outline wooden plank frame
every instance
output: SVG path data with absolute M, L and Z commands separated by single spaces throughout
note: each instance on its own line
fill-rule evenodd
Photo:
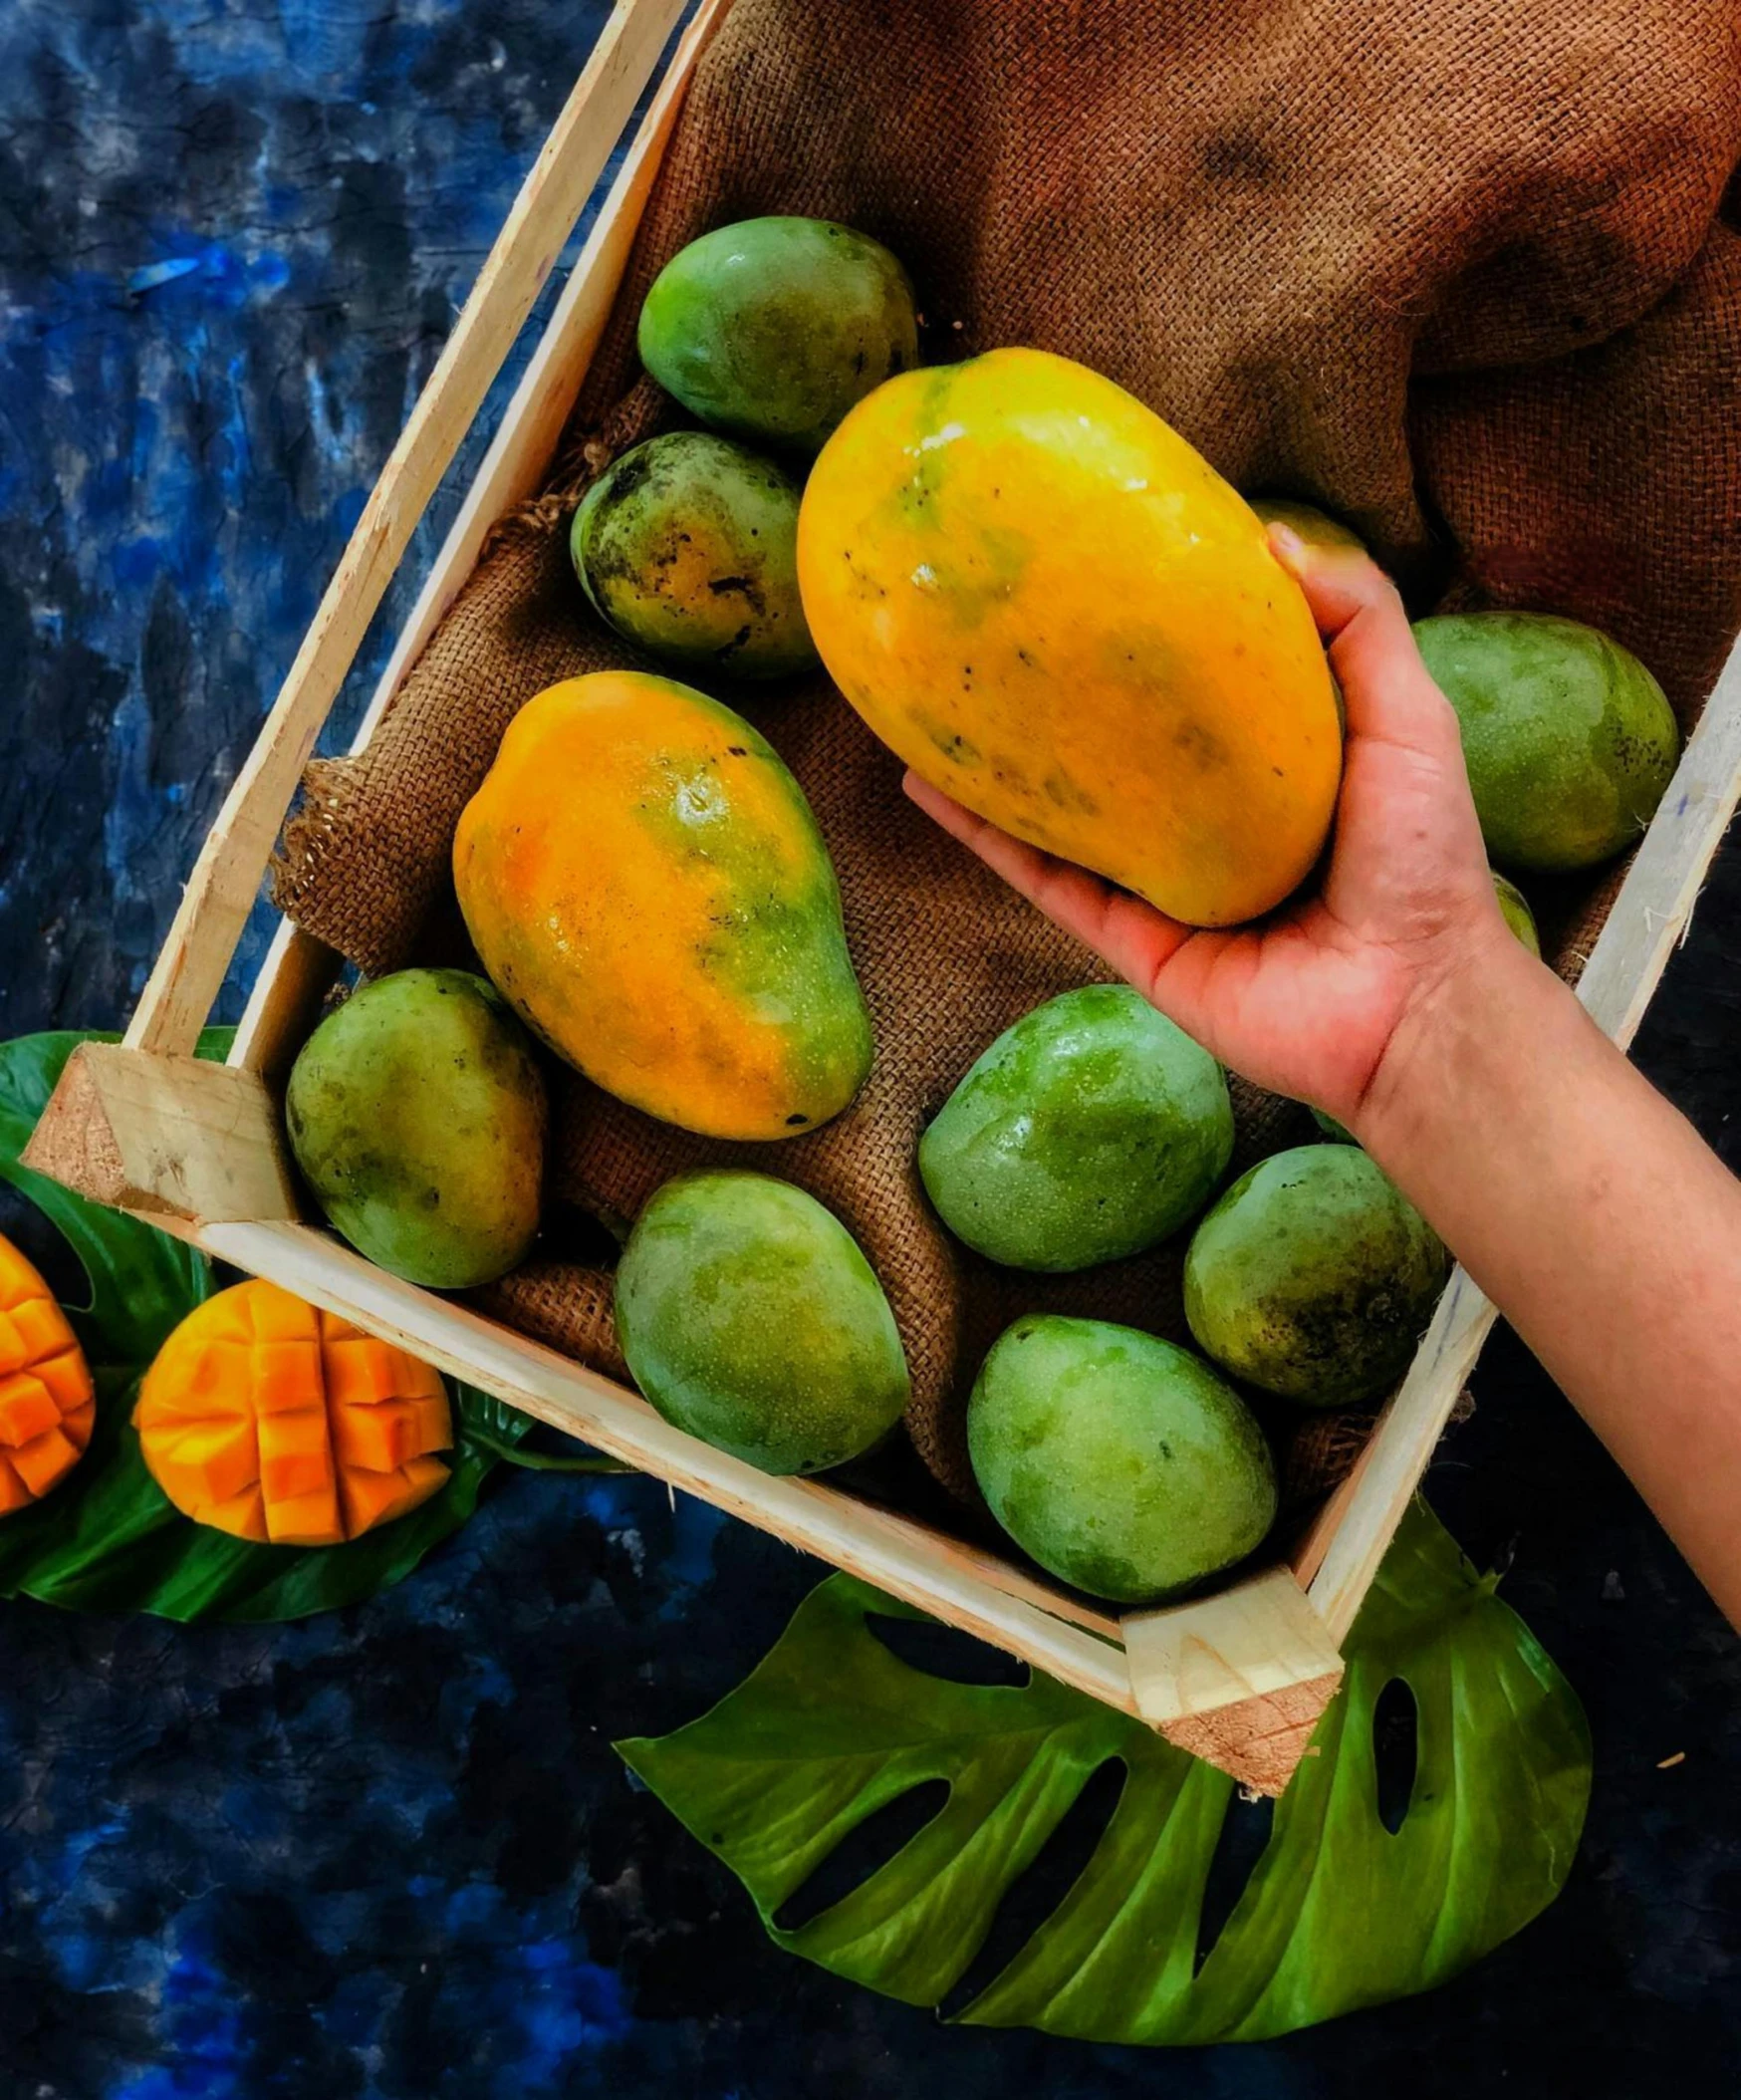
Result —
M 95 1197 L 143 1213 L 223 1259 L 336 1311 L 559 1428 L 721 1507 L 1147 1722 L 1266 1793 L 1282 1791 L 1341 1678 L 1340 1650 L 1496 1315 L 1463 1271 L 1454 1272 L 1414 1361 L 1358 1463 L 1286 1562 L 1181 1605 L 1115 1617 L 1023 1568 L 815 1479 L 774 1479 L 675 1430 L 634 1393 L 467 1309 L 388 1275 L 299 1216 L 272 1092 L 338 972 L 338 956 L 290 924 L 279 926 L 225 1067 L 196 1063 L 191 1051 L 227 970 L 306 761 L 396 566 L 689 2 L 621 0 L 535 164 L 347 549 L 296 661 L 201 855 L 123 1047 L 86 1045 L 70 1063 L 27 1155 L 30 1164 Z M 651 99 L 580 257 L 378 682 L 357 742 L 365 743 L 475 564 L 492 524 L 538 489 L 610 313 L 647 197 L 697 60 L 731 0 L 700 0 Z M 1613 1039 L 1627 1045 L 1690 915 L 1741 792 L 1741 647 L 1715 686 L 1583 973 L 1578 995 Z

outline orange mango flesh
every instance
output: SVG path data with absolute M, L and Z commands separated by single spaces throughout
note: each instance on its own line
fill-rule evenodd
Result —
M 38 1270 L 8 1241 L 0 1237 L 0 1517 L 28 1506 L 46 1494 L 70 1471 L 88 1446 L 95 1420 L 95 1391 L 87 1362 L 67 1320 Z
M 1341 779 L 1341 735 L 1330 672 L 1304 595 L 1275 559 L 1257 515 L 1183 438 L 1114 383 L 1050 353 L 1010 349 L 890 381 L 858 405 L 825 446 L 806 487 L 799 529 L 799 576 L 807 618 L 830 674 L 876 734 L 922 777 L 1016 836 L 1097 871 L 1192 925 L 1236 924 L 1278 905 L 1311 871 L 1327 836 Z
M 148 1469 L 173 1504 L 194 1520 L 247 1539 L 290 1546 L 341 1543 L 412 1509 L 444 1485 L 449 1469 L 435 1453 L 453 1443 L 446 1391 L 434 1369 L 267 1282 L 256 1280 L 216 1293 L 171 1333 L 144 1378 L 133 1419 Z
M 785 1138 L 829 1119 L 851 1100 L 869 1064 L 869 1026 L 846 950 L 835 877 L 808 805 L 768 743 L 735 712 L 674 680 L 633 672 L 599 672 L 553 685 L 529 699 L 509 727 L 489 775 L 460 818 L 453 851 L 456 888 L 467 927 L 491 978 L 543 1041 L 611 1093 L 655 1117 L 707 1135 L 744 1140 Z

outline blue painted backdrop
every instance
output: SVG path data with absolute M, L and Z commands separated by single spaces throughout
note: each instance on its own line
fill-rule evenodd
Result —
M 1357 2092 L 1635 2095 L 1672 2077 L 1694 2095 L 1733 2090 L 1741 2070 L 1741 1677 L 1732 1640 L 1614 1470 L 1516 1345 L 1501 1339 L 1481 1371 L 1478 1413 L 1434 1469 L 1434 1500 L 1477 1555 L 1510 1557 L 1509 1593 L 1578 1682 L 1594 1718 L 1599 1762 L 1590 1836 L 1567 1898 L 1523 1937 L 1451 1989 L 1278 2044 L 1168 2058 L 949 2030 L 775 1954 L 733 1883 L 626 1779 L 608 1742 L 690 1718 L 748 1669 L 818 1570 L 653 1483 L 517 1477 L 409 1584 L 366 1609 L 284 1630 L 177 1629 L 0 1606 L 0 2095 L 542 2100 L 543 2095 L 880 2095 L 1128 2094 L 1342 2096 Z M 0 39 L 0 1032 L 120 1021 L 154 950 L 184 872 L 526 165 L 599 29 L 600 0 L 7 0 Z M 1642 1060 L 1721 1143 L 1741 1094 L 1734 1058 L 1741 867 L 1727 859 L 1644 1036 Z

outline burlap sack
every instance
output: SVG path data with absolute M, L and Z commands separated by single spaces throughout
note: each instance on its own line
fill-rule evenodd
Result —
M 562 530 L 574 491 L 666 412 L 634 365 L 633 322 L 650 276 L 677 247 L 707 227 L 759 212 L 817 212 L 865 227 L 904 257 L 919 287 L 932 360 L 1017 342 L 1069 353 L 1112 376 L 1170 419 L 1243 489 L 1298 493 L 1350 518 L 1425 607 L 1436 601 L 1534 606 L 1597 621 L 1653 665 L 1689 725 L 1741 618 L 1741 238 L 1719 207 L 1741 151 L 1741 40 L 1734 0 L 1383 0 L 1371 9 L 1290 0 L 739 0 L 700 68 L 547 499 L 496 541 L 362 758 L 315 766 L 279 872 L 279 900 L 299 921 L 372 972 L 444 953 L 452 920 L 446 862 L 453 826 L 516 707 L 551 679 L 633 658 L 592 622 L 568 568 Z M 722 1147 L 652 1123 L 574 1080 L 561 1091 L 553 1165 L 557 1194 L 621 1224 L 672 1171 L 726 1158 L 800 1181 L 842 1214 L 885 1280 L 914 1370 L 913 1439 L 940 1479 L 967 1494 L 959 1400 L 986 1343 L 1019 1310 L 1051 1306 L 1179 1331 L 1177 1247 L 1074 1279 L 1012 1278 L 950 1246 L 925 1205 L 911 1162 L 918 1129 L 990 1037 L 1047 995 L 1106 973 L 921 820 L 898 793 L 898 767 L 819 680 L 773 697 L 734 695 L 781 750 L 810 795 L 843 879 L 849 933 L 877 1027 L 877 1065 L 861 1101 L 832 1127 L 778 1146 Z M 490 1294 L 496 1311 L 608 1368 L 617 1368 L 604 1278 L 548 1256 Z M 1613 877 L 1536 896 L 1561 964 L 1574 970 L 1614 889 Z M 1240 1089 L 1241 1157 L 1310 1135 L 1302 1113 Z

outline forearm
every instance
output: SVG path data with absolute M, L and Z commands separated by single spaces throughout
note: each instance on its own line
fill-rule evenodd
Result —
M 1401 1028 L 1356 1121 L 1356 1134 L 1440 1232 L 1626 1470 L 1731 1620 L 1741 1625 L 1741 1187 L 1682 1118 L 1598 1031 L 1568 990 L 1513 944 L 1496 945 Z

